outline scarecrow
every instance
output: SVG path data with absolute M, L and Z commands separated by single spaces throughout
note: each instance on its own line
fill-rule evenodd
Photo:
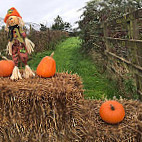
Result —
M 22 18 L 18 12 L 14 7 L 13 7 L 9 9 L 5 17 L 4 21 L 6 24 L 5 30 L 8 32 L 8 39 L 9 41 L 7 46 L 7 50 L 10 56 L 11 54 L 12 58 L 13 62 L 14 60 L 15 66 L 13 70 L 12 74 L 10 78 L 13 80 L 18 79 L 22 79 L 22 77 L 26 78 L 28 78 L 34 76 L 36 76 L 35 75 L 31 69 L 27 64 L 28 56 L 29 53 L 30 55 L 32 51 L 35 46 L 26 36 L 26 34 L 24 30 L 23 31 L 24 23 L 22 19 Z M 18 64 L 20 60 L 24 63 L 25 67 L 25 69 L 23 75 L 23 77 L 21 74 L 18 67 Z

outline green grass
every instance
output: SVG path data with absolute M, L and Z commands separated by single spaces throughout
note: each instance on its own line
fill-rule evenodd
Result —
M 54 58 L 56 62 L 57 71 L 60 72 L 66 71 L 74 73 L 77 73 L 82 79 L 85 91 L 84 93 L 86 97 L 86 98 L 103 99 L 104 97 L 111 98 L 115 95 L 115 96 L 119 97 L 118 94 L 117 88 L 115 82 L 111 82 L 103 75 L 98 73 L 96 67 L 93 62 L 90 56 L 81 53 L 81 48 L 80 44 L 81 42 L 78 38 L 74 37 L 71 38 L 69 38 L 63 42 L 62 42 L 57 46 L 55 51 Z M 29 65 L 35 70 L 40 61 L 43 57 L 48 56 L 53 52 L 51 51 L 45 51 L 47 52 L 39 53 L 36 55 L 34 55 L 32 60 L 30 62 L 29 60 Z

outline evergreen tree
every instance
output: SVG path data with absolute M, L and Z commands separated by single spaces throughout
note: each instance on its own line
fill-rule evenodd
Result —
M 64 25 L 64 30 L 67 31 L 70 29 L 71 29 L 71 24 L 67 22 L 65 22 Z
M 54 23 L 51 28 L 53 30 L 63 30 L 67 31 L 71 28 L 71 24 L 67 22 L 64 22 L 62 18 L 58 15 L 54 20 Z
M 58 15 L 54 20 L 54 24 L 52 25 L 52 29 L 55 30 L 63 30 L 64 28 L 64 23 L 61 17 Z
M 40 23 L 41 28 L 40 26 L 40 31 L 46 31 L 47 29 L 47 27 L 45 25 L 41 24 Z

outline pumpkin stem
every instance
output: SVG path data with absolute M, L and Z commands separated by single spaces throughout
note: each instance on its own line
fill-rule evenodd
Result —
M 115 107 L 111 104 L 110 103 L 111 110 L 115 110 Z
M 8 60 L 7 57 L 3 56 L 2 55 L 0 51 L 0 57 L 3 59 Z
M 51 57 L 53 57 L 54 53 L 54 51 L 53 51 L 50 56 Z
M 3 56 L 2 57 L 3 59 L 8 60 L 9 60 L 7 57 Z

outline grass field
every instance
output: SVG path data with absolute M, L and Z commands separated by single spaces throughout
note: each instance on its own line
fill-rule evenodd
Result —
M 89 56 L 82 53 L 81 50 L 81 45 L 80 47 L 81 42 L 78 38 L 74 37 L 71 37 L 62 42 L 61 42 L 56 46 L 55 53 L 53 58 L 54 58 L 56 62 L 57 72 L 61 72 L 66 71 L 74 73 L 77 73 L 82 79 L 85 91 L 84 93 L 86 98 L 99 99 L 107 98 L 111 98 L 114 96 L 119 97 L 118 90 L 116 86 L 116 83 L 111 81 L 111 82 L 103 75 L 98 73 L 95 65 L 92 60 Z M 28 64 L 35 70 L 41 59 L 46 56 L 48 56 L 54 51 L 46 51 L 42 53 L 38 53 L 37 55 L 33 55 L 32 61 L 31 59 Z

